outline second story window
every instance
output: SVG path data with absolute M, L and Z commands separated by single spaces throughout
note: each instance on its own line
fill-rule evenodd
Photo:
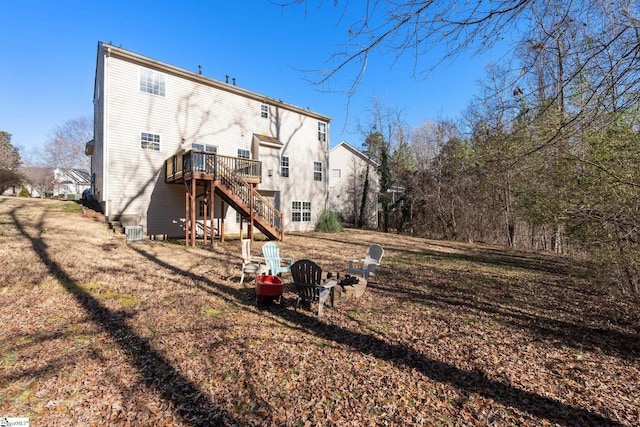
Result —
M 323 122 L 318 122 L 318 141 L 322 142 L 326 142 L 327 138 L 327 127 L 326 129 L 327 124 Z
M 140 68 L 140 91 L 164 97 L 165 95 L 165 74 L 152 70 L 144 68 Z
M 341 178 L 341 169 L 332 169 L 331 172 L 331 177 L 333 178 L 337 178 L 337 179 Z
M 314 181 L 322 181 L 322 163 L 320 162 L 314 161 Z
M 160 150 L 160 135 L 143 132 L 141 134 L 141 148 L 149 150 L 158 151 Z
M 281 159 L 281 177 L 289 177 L 289 157 L 287 156 L 282 156 Z
M 238 158 L 249 159 L 251 158 L 250 153 L 250 151 L 245 149 L 241 149 L 239 148 L 237 152 L 237 156 Z
M 269 116 L 269 112 L 268 105 L 266 104 L 262 104 L 261 107 L 261 117 L 264 118 L 268 118 Z

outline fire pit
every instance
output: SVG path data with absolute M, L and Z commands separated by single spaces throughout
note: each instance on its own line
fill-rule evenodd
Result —
M 269 300 L 270 301 L 274 301 L 277 299 L 280 304 L 283 292 L 283 282 L 278 276 L 268 275 L 259 275 L 256 279 L 255 284 L 256 282 L 256 306 L 261 301 Z

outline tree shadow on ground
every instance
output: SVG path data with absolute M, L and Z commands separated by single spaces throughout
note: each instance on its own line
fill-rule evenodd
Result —
M 427 293 L 416 290 L 402 289 L 388 287 L 377 284 L 368 284 L 370 288 L 385 293 L 395 294 L 400 301 L 411 302 L 440 309 L 451 309 L 451 307 L 460 307 L 474 311 L 478 311 L 497 316 L 515 328 L 529 331 L 533 339 L 558 342 L 560 346 L 565 345 L 580 350 L 595 350 L 613 356 L 632 361 L 637 360 L 640 356 L 640 338 L 637 334 L 591 326 L 582 323 L 560 320 L 545 316 L 533 314 L 523 308 L 490 302 L 482 301 L 469 295 L 465 296 L 453 296 L 450 287 L 445 294 L 431 288 L 432 292 Z
M 620 425 L 618 422 L 585 409 L 565 404 L 556 400 L 523 390 L 506 383 L 491 379 L 481 370 L 465 371 L 450 364 L 425 357 L 409 346 L 402 344 L 391 344 L 373 336 L 346 329 L 340 326 L 323 323 L 320 319 L 301 311 L 279 308 L 269 311 L 271 315 L 280 318 L 284 321 L 298 325 L 301 330 L 320 338 L 351 347 L 355 350 L 395 364 L 414 369 L 429 379 L 455 387 L 463 393 L 474 393 L 528 413 L 532 416 L 562 425 Z M 217 295 L 226 294 L 234 304 L 243 305 L 253 310 L 252 298 L 247 298 L 247 292 L 236 289 L 174 266 L 132 245 L 132 249 L 158 266 L 176 274 L 191 278 L 197 287 L 204 291 Z
M 177 414 L 185 424 L 195 426 L 227 425 L 239 423 L 227 411 L 208 399 L 206 394 L 177 371 L 168 360 L 157 352 L 146 339 L 139 336 L 126 322 L 126 316 L 110 310 L 74 281 L 70 275 L 50 256 L 47 244 L 40 236 L 44 233 L 44 213 L 35 227 L 38 232 L 31 235 L 12 210 L 11 216 L 16 227 L 21 234 L 30 241 L 33 251 L 65 290 L 73 296 L 86 313 L 89 319 L 110 335 L 113 340 L 128 358 L 132 366 L 138 370 L 147 386 L 155 390 L 168 402 L 172 403 Z
M 602 306 L 605 292 L 588 287 L 581 287 L 568 280 L 563 280 L 559 283 L 537 283 L 531 295 L 520 295 L 516 288 L 500 278 L 481 276 L 481 283 L 464 287 L 456 284 L 462 282 L 473 283 L 478 281 L 478 275 L 472 272 L 458 270 L 444 273 L 428 270 L 422 273 L 418 265 L 430 264 L 430 260 L 439 261 L 461 261 L 474 265 L 482 264 L 501 269 L 505 268 L 528 274 L 545 273 L 555 277 L 585 272 L 584 267 L 570 264 L 570 259 L 559 259 L 550 256 L 484 247 L 477 248 L 429 241 L 428 247 L 406 246 L 384 242 L 385 254 L 383 265 L 391 261 L 394 265 L 393 275 L 388 275 L 382 267 L 376 284 L 371 282 L 368 286 L 381 292 L 394 295 L 401 301 L 406 301 L 447 309 L 457 306 L 498 316 L 516 328 L 530 331 L 533 338 L 552 342 L 556 345 L 566 345 L 579 350 L 590 349 L 631 361 L 640 358 L 640 325 L 631 319 L 611 314 L 615 310 L 603 307 L 596 311 L 592 308 Z M 371 237 L 370 233 L 356 233 L 354 239 L 348 241 L 335 235 L 314 235 L 307 238 L 350 245 L 362 252 Z M 564 312 L 564 319 L 558 319 L 534 312 L 536 308 L 542 313 L 550 311 Z M 396 276 L 408 277 L 408 283 L 400 287 L 395 279 Z M 380 285 L 386 280 L 394 286 Z M 413 264 L 412 259 L 420 259 L 420 264 Z M 442 247 L 440 251 L 432 247 Z
M 382 244 L 385 250 L 385 258 L 389 252 L 396 252 L 398 256 L 411 256 L 431 257 L 438 260 L 458 260 L 476 264 L 484 264 L 493 266 L 515 268 L 542 272 L 546 273 L 566 275 L 571 273 L 576 267 L 569 259 L 564 262 L 554 257 L 550 257 L 539 254 L 531 254 L 514 251 L 499 250 L 495 248 L 483 247 L 479 250 L 468 247 L 461 243 L 443 243 L 429 240 L 428 247 L 442 247 L 442 251 L 416 246 L 409 249 L 405 246 L 389 244 L 389 241 Z M 343 245 L 350 244 L 358 249 L 354 253 L 354 258 L 363 258 L 368 243 L 379 243 L 362 240 L 346 241 L 330 234 L 321 236 L 317 235 L 308 236 L 309 239 L 321 240 L 333 242 Z

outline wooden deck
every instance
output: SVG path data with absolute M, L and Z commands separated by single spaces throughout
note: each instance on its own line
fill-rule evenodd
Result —
M 261 162 L 249 159 L 225 156 L 214 153 L 196 150 L 190 151 L 178 153 L 166 160 L 165 179 L 166 183 L 185 184 L 185 216 L 188 220 L 185 235 L 186 244 L 195 245 L 196 233 L 196 203 L 198 186 L 204 186 L 204 192 L 200 195 L 205 197 L 205 212 L 204 216 L 214 222 L 213 208 L 215 195 L 219 196 L 251 224 L 260 230 L 269 238 L 280 240 L 284 239 L 283 214 L 267 201 L 255 188 L 261 181 Z M 253 238 L 253 227 L 249 226 L 249 237 Z M 211 228 L 211 242 L 213 245 L 214 237 L 213 228 Z M 221 239 L 224 239 L 224 230 L 221 230 Z M 207 237 L 205 232 L 205 243 Z

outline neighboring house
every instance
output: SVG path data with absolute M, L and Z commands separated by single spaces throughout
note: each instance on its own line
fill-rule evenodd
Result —
M 56 168 L 53 172 L 54 177 L 53 188 L 52 192 L 54 197 L 63 196 L 70 194 L 82 194 L 83 190 L 91 188 L 91 174 L 88 172 L 83 170 L 70 168 Z
M 20 187 L 16 186 L 12 186 L 8 188 L 0 195 L 5 196 L 16 196 L 19 192 L 20 191 Z
M 346 142 L 342 142 L 330 150 L 329 159 L 330 168 L 329 173 L 329 208 L 341 215 L 344 220 L 354 224 L 359 216 L 367 168 L 369 169 L 369 184 L 364 218 L 366 223 L 364 225 L 371 227 L 377 227 L 378 219 L 378 164 L 363 153 Z
M 153 237 L 186 237 L 187 241 L 201 234 L 239 233 L 244 219 L 271 238 L 282 238 L 284 231 L 313 231 L 318 215 L 326 208 L 328 192 L 329 117 L 239 87 L 234 83 L 223 82 L 100 42 L 98 46 L 94 93 L 94 139 L 87 144 L 86 153 L 91 156 L 91 168 L 95 178 L 92 190 L 95 199 L 100 203 L 107 220 L 125 220 L 131 225 L 141 225 L 146 235 Z

